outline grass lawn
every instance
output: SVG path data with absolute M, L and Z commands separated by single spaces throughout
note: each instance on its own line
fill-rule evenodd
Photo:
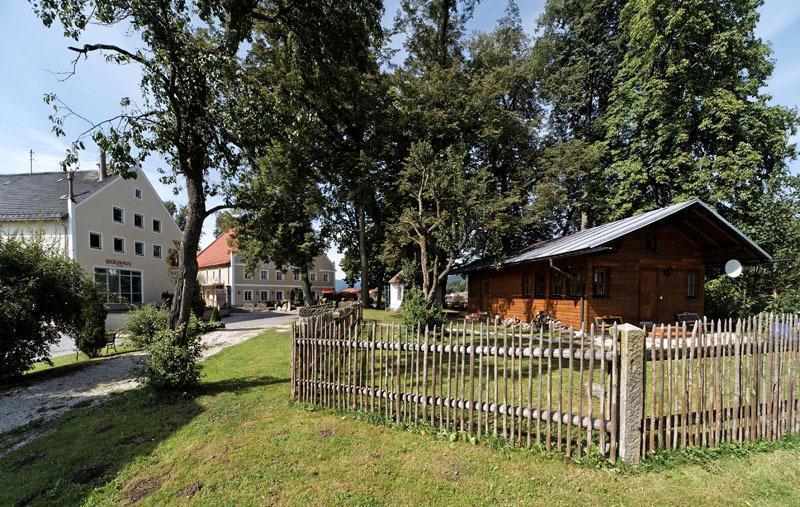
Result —
M 377 321 L 398 324 L 402 323 L 401 313 L 387 310 L 365 309 L 363 311 L 363 319 L 366 321 Z
M 212 505 L 319 504 L 381 505 L 386 504 L 512 504 L 529 503 L 582 504 L 800 504 L 800 445 L 789 441 L 768 452 L 727 453 L 714 459 L 697 457 L 684 463 L 620 470 L 605 466 L 595 468 L 536 452 L 484 446 L 372 424 L 357 417 L 304 407 L 289 401 L 289 333 L 273 331 L 225 350 L 205 362 L 203 383 L 197 392 L 158 401 L 142 389 L 122 394 L 100 407 L 76 409 L 60 419 L 36 428 L 52 432 L 0 459 L 0 505 L 37 504 L 199 503 Z

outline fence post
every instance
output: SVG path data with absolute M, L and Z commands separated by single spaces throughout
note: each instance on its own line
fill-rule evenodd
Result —
M 644 403 L 643 393 L 644 387 L 644 366 L 645 334 L 643 330 L 630 324 L 617 325 L 617 334 L 615 338 L 619 342 L 620 362 L 619 423 L 619 456 L 624 462 L 635 463 L 639 461 L 641 453 L 641 438 Z

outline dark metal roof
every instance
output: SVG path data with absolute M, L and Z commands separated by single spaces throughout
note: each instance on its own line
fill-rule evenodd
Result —
M 726 229 L 726 233 L 748 247 L 754 257 L 763 260 L 772 260 L 772 257 L 736 227 L 726 220 L 708 205 L 699 199 L 690 200 L 634 216 L 587 229 L 573 234 L 535 244 L 520 252 L 507 257 L 499 264 L 504 265 L 591 253 L 626 235 L 690 209 L 696 210 L 709 216 L 718 223 L 721 229 Z M 456 272 L 465 272 L 489 267 L 493 264 L 483 261 L 477 261 L 460 267 Z
M 0 221 L 54 220 L 63 218 L 67 213 L 67 201 L 68 187 L 67 172 L 43 172 L 30 174 L 0 174 Z M 112 176 L 98 182 L 98 171 L 75 171 L 74 176 L 74 185 L 75 200 L 78 204 L 116 178 Z

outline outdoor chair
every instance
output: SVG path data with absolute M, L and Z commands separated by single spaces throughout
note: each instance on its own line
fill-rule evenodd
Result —
M 106 354 L 108 354 L 112 348 L 117 353 L 116 343 L 117 339 L 117 331 L 108 331 L 105 333 L 106 339 Z

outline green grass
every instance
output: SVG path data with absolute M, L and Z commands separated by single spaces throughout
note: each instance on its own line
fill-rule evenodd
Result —
M 289 335 L 274 330 L 222 352 L 205 362 L 203 383 L 195 392 L 158 400 L 141 389 L 118 395 L 102 406 L 77 408 L 58 420 L 32 428 L 45 436 L 0 459 L 0 505 L 30 504 L 120 504 L 138 501 L 145 505 L 200 503 L 208 505 L 313 504 L 379 505 L 390 504 L 597 504 L 705 505 L 732 504 L 785 505 L 800 504 L 800 444 L 794 441 L 712 451 L 687 451 L 661 456 L 650 464 L 634 468 L 571 462 L 560 456 L 493 445 L 475 445 L 430 433 L 370 424 L 368 416 L 315 409 L 289 401 Z
M 366 321 L 374 321 L 391 323 L 396 324 L 402 324 L 402 319 L 400 313 L 386 310 L 364 309 L 363 312 L 363 319 Z

